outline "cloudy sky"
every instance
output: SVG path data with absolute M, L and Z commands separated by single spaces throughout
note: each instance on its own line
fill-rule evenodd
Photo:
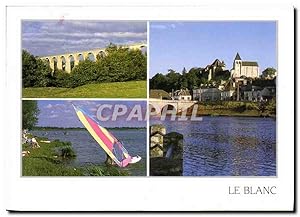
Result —
M 25 49 L 34 55 L 41 56 L 66 53 L 70 52 L 81 51 L 97 48 L 105 48 L 109 43 L 120 44 L 127 44 L 138 43 L 147 41 L 147 22 L 117 21 L 108 22 L 100 21 L 60 20 L 45 20 L 35 21 L 29 20 L 22 22 L 22 48 Z
M 106 127 L 146 127 L 145 114 L 146 116 L 146 101 L 100 101 L 82 100 L 78 101 L 62 100 L 39 100 L 38 105 L 40 112 L 38 118 L 38 126 L 57 127 L 79 127 L 84 128 L 83 124 L 80 122 L 72 105 L 72 103 L 80 108 L 90 116 L 97 120 L 101 126 Z M 127 107 L 127 111 L 125 115 L 119 116 L 114 122 L 111 118 L 106 121 L 99 121 L 97 118 L 97 111 L 100 105 L 112 105 L 112 109 L 103 109 L 103 113 L 101 113 L 103 117 L 111 117 L 114 111 L 115 105 L 118 104 L 124 105 Z M 135 105 L 141 106 L 142 121 L 137 118 L 133 118 L 127 122 L 126 120 Z
M 272 67 L 277 68 L 276 57 L 277 59 L 276 46 L 277 41 L 276 34 L 276 22 L 270 21 L 258 21 L 254 22 L 246 21 L 240 21 L 230 22 L 220 21 L 214 22 L 150 22 L 149 44 L 150 54 L 150 77 L 152 77 L 157 73 L 166 73 L 168 69 L 172 69 L 181 72 L 184 67 L 188 70 L 193 67 L 203 67 L 212 63 L 216 59 L 224 60 L 228 70 L 232 69 L 232 64 L 236 54 L 238 51 L 243 61 L 257 61 L 261 71 L 268 67 Z

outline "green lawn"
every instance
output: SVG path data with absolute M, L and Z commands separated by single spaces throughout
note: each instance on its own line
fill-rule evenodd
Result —
M 147 81 L 130 81 L 128 82 L 117 82 L 111 83 L 91 84 L 85 85 L 75 88 L 55 88 L 51 87 L 39 88 L 23 88 L 23 98 L 147 98 Z

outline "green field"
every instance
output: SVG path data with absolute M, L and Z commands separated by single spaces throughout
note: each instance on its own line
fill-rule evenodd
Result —
M 147 81 L 130 81 L 128 82 L 101 83 L 99 84 L 89 84 L 74 88 L 56 88 L 52 87 L 36 88 L 23 88 L 23 98 L 147 98 Z

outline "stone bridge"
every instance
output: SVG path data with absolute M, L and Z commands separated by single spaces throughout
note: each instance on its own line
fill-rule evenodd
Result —
M 95 61 L 98 54 L 101 57 L 105 56 L 106 54 L 105 48 L 97 48 L 99 49 L 94 49 L 85 51 L 69 53 L 46 56 L 39 57 L 39 58 L 48 62 L 52 70 L 58 69 L 68 72 L 66 73 L 70 73 L 73 67 L 77 65 L 81 61 L 88 59 L 92 60 L 90 61 Z M 141 49 L 147 48 L 147 44 L 141 43 L 137 44 L 127 45 L 125 45 L 121 47 L 132 49 L 136 49 L 143 50 Z
M 152 110 L 152 108 L 155 108 L 156 110 L 156 115 L 160 115 L 163 109 L 167 106 L 166 110 L 175 110 L 177 115 L 179 113 L 180 113 L 186 110 L 199 101 L 181 100 L 164 100 L 152 98 L 150 98 L 149 101 L 149 105 L 151 114 L 154 114 Z

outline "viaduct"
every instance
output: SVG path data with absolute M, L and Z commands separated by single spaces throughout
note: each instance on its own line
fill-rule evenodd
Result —
M 52 70 L 58 69 L 68 72 L 66 73 L 70 73 L 73 67 L 77 65 L 78 65 L 79 62 L 84 60 L 89 59 L 92 61 L 96 60 L 97 55 L 102 56 L 102 57 L 106 55 L 105 48 L 100 48 L 96 49 L 84 51 L 71 53 L 60 54 L 48 56 L 43 56 L 38 58 L 48 62 Z M 132 49 L 137 49 L 141 50 L 147 47 L 147 44 L 141 43 L 137 44 L 135 44 L 122 46 L 122 47 Z

